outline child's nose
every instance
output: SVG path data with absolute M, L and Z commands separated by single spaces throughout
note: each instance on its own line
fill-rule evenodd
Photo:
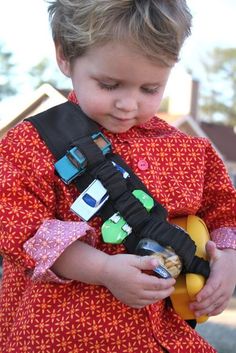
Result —
M 138 106 L 137 100 L 133 98 L 129 97 L 123 97 L 125 98 L 118 99 L 115 103 L 115 107 L 120 110 L 124 112 L 131 112 L 137 110 Z

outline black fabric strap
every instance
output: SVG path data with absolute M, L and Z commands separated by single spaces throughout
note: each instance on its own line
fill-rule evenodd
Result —
M 186 272 L 191 273 L 201 274 L 202 275 L 206 278 L 208 278 L 210 274 L 210 269 L 209 262 L 206 260 L 197 256 L 194 256 L 193 260 L 189 266 L 188 267 Z
M 115 201 L 115 206 L 119 213 L 124 217 L 128 224 L 132 227 L 134 233 L 135 232 L 139 232 L 148 221 L 150 216 L 146 209 L 144 208 L 140 201 L 131 194 L 126 194 L 122 195 L 119 199 Z
M 99 165 L 104 162 L 105 159 L 103 154 L 100 148 L 94 142 L 91 136 L 85 136 L 87 137 L 82 137 L 73 142 L 71 146 L 77 146 L 82 153 L 86 158 L 87 164 L 88 162 L 87 168 L 89 169 L 93 168 L 97 165 Z
M 82 146 L 81 151 L 85 154 L 89 161 L 93 161 L 88 163 L 88 171 L 95 179 L 99 179 L 107 190 L 110 198 L 113 203 L 115 208 L 124 218 L 131 227 L 135 230 L 141 227 L 148 220 L 149 216 L 148 212 L 138 199 L 134 196 L 128 188 L 126 180 L 123 177 L 120 171 L 118 171 L 111 161 L 106 159 L 102 154 L 99 147 L 90 139 L 85 139 L 85 138 L 80 140 L 83 142 L 78 144 L 79 147 Z M 96 155 L 94 159 L 91 158 L 93 154 Z M 99 160 L 97 156 L 100 156 Z
M 56 158 L 59 159 L 63 157 L 68 149 L 72 146 L 78 146 L 79 150 L 84 154 L 88 163 L 87 173 L 77 178 L 76 184 L 82 192 L 95 178 L 99 179 L 108 191 L 110 199 L 100 213 L 104 220 L 104 214 L 106 215 L 105 219 L 111 216 L 111 212 L 118 211 L 131 227 L 133 231 L 125 240 L 124 244 L 129 252 L 134 253 L 138 242 L 142 238 L 149 238 L 157 241 L 164 246 L 171 246 L 182 259 L 185 271 L 209 275 L 209 266 L 208 262 L 195 256 L 196 246 L 193 241 L 185 231 L 171 224 L 166 221 L 167 212 L 164 207 L 155 200 L 155 205 L 150 215 L 138 199 L 133 196 L 132 191 L 136 188 L 144 191 L 151 196 L 147 189 L 141 181 L 126 164 L 120 156 L 111 153 L 104 156 L 99 148 L 90 136 L 99 131 L 99 126 L 85 115 L 78 106 L 70 102 L 67 102 L 26 120 L 32 122 L 37 129 L 40 135 Z M 121 174 L 112 163 L 112 161 L 116 162 L 131 175 L 126 181 Z
M 68 149 L 79 137 L 88 136 L 100 131 L 99 125 L 87 117 L 85 120 L 85 115 L 77 104 L 68 101 L 68 102 L 61 104 L 41 113 L 29 118 L 25 119 L 26 121 L 30 121 L 36 128 L 40 136 L 44 141 L 57 160 L 63 157 Z
M 165 247 L 170 245 L 180 257 L 183 263 L 183 267 L 186 272 L 201 271 L 204 269 L 206 274 L 209 268 L 206 268 L 206 261 L 195 256 L 196 246 L 194 242 L 186 232 L 181 228 L 169 223 L 165 220 L 159 218 L 159 214 L 154 213 L 150 214 L 147 211 L 137 198 L 135 198 L 127 187 L 126 181 L 121 174 L 111 162 L 102 154 L 100 149 L 91 138 L 86 137 L 81 139 L 77 143 L 81 151 L 85 154 L 88 161 L 88 170 L 93 176 L 101 181 L 104 187 L 108 190 L 109 196 L 113 202 L 116 210 L 120 213 L 132 229 L 134 234 L 138 235 L 139 238 L 148 238 L 156 241 Z M 136 241 L 132 244 L 136 246 Z M 132 252 L 136 251 L 133 247 Z
M 170 246 L 178 255 L 181 259 L 183 263 L 183 267 L 185 272 L 201 273 L 205 275 L 208 274 L 209 276 L 209 266 L 208 262 L 203 259 L 198 257 L 195 255 L 196 249 L 196 245 L 186 232 L 182 229 L 178 228 L 164 220 L 160 222 L 158 218 L 155 214 L 151 214 L 149 219 L 145 226 L 139 233 L 135 232 L 131 233 L 125 240 L 125 245 L 127 249 L 130 253 L 134 252 L 141 238 L 148 238 L 156 241 L 165 247 Z
M 124 193 L 129 191 L 127 187 L 126 181 L 121 174 L 114 166 L 111 161 L 104 159 L 102 163 L 99 165 L 93 167 L 89 164 L 89 170 L 90 174 L 94 176 L 94 178 L 96 178 L 102 181 L 103 186 L 107 189 L 110 197 L 112 201 L 114 201 L 118 198 Z

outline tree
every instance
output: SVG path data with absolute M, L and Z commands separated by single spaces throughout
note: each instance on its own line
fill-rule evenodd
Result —
M 11 52 L 4 50 L 4 46 L 1 42 L 0 44 L 0 101 L 5 97 L 16 93 L 16 90 L 13 85 L 13 78 L 15 65 L 12 61 L 13 54 Z
M 236 48 L 215 48 L 209 55 L 208 61 L 204 63 L 208 81 L 205 86 L 205 89 L 201 97 L 200 108 L 203 114 L 210 120 L 216 120 L 229 125 L 236 125 L 236 53 Z
M 30 69 L 29 74 L 30 75 L 32 84 L 34 88 L 37 88 L 45 82 L 50 84 L 53 86 L 59 88 L 57 87 L 67 88 L 69 87 L 70 81 L 63 76 L 65 75 L 62 75 L 57 67 L 53 65 L 53 63 L 47 58 L 43 58 L 42 60 Z

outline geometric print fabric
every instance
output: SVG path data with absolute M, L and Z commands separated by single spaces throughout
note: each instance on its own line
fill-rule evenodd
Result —
M 165 349 L 172 353 L 210 353 L 215 351 L 175 313 L 167 301 L 162 301 L 142 309 L 133 309 L 121 303 L 104 287 L 73 282 L 62 284 L 32 281 L 29 275 L 34 266 L 34 260 L 23 249 L 24 242 L 33 236 L 44 220 L 56 218 L 65 221 L 78 221 L 78 218 L 69 211 L 69 207 L 78 195 L 77 189 L 73 186 L 66 186 L 53 172 L 53 157 L 31 124 L 27 122 L 19 125 L 9 133 L 7 138 L 1 143 L 0 176 L 2 181 L 0 211 L 1 218 L 0 249 L 5 254 L 4 275 L 1 291 L 0 344 L 3 353 L 17 352 L 32 353 L 77 353 L 81 352 L 114 353 L 138 352 L 143 353 L 160 353 Z M 114 150 L 120 154 L 147 186 L 150 191 L 167 209 L 171 218 L 188 214 L 197 214 L 204 219 L 211 231 L 223 227 L 236 227 L 235 202 L 235 194 L 222 162 L 206 139 L 189 137 L 156 118 L 144 126 L 132 129 L 126 133 L 114 135 L 104 130 L 105 135 L 111 140 Z M 89 224 L 96 229 L 95 244 L 97 248 L 112 254 L 125 252 L 123 246 L 105 244 L 101 241 L 100 228 L 100 220 L 96 218 Z M 145 161 L 145 170 L 139 169 L 140 161 Z

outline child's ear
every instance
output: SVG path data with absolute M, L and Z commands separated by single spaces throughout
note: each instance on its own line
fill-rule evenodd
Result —
M 71 76 L 71 72 L 70 63 L 68 59 L 66 58 L 65 57 L 62 47 L 60 44 L 55 44 L 56 56 L 57 63 L 60 69 L 65 76 L 69 77 Z

